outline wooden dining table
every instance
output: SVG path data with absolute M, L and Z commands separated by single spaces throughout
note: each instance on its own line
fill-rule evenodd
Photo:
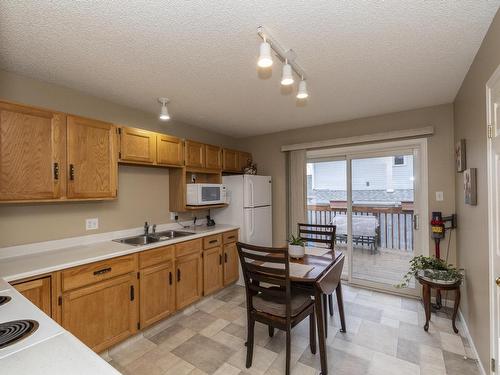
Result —
M 344 312 L 341 282 L 341 276 L 345 255 L 339 251 L 329 250 L 323 256 L 308 254 L 306 249 L 306 253 L 303 258 L 297 259 L 291 258 L 290 262 L 314 267 L 302 276 L 290 273 L 290 278 L 293 286 L 309 293 L 314 296 L 315 302 L 315 310 L 317 325 L 321 367 L 321 374 L 324 375 L 328 374 L 326 343 L 326 331 L 327 327 L 325 321 L 326 308 L 324 308 L 324 301 L 323 296 L 336 292 L 337 299 L 341 324 L 341 331 L 346 332 L 345 316 Z

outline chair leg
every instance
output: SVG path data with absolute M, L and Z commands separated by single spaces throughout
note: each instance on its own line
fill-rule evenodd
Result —
M 253 355 L 254 341 L 254 334 L 255 320 L 254 320 L 250 318 L 248 322 L 247 335 L 247 351 L 246 364 L 246 368 L 250 368 L 252 364 Z
M 269 337 L 273 337 L 274 335 L 274 327 L 273 327 L 270 325 L 268 325 L 268 329 Z
M 288 375 L 290 374 L 291 351 L 291 327 L 289 326 L 286 331 L 286 369 L 285 374 Z
M 312 354 L 316 354 L 316 327 L 314 309 L 313 312 L 309 315 L 310 329 L 310 349 Z
M 332 294 L 329 294 L 328 297 L 328 303 L 330 316 L 333 316 L 334 312 L 333 307 L 333 298 Z
M 328 323 L 327 304 L 327 298 L 326 294 L 322 294 L 322 300 L 323 314 L 325 330 L 325 337 L 329 336 L 328 335 Z

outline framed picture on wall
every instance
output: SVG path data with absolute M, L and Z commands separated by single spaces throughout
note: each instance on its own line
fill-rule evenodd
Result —
M 456 143 L 455 148 L 455 152 L 456 168 L 457 172 L 463 172 L 466 168 L 466 143 L 465 139 L 461 139 L 460 141 Z
M 465 170 L 463 175 L 464 181 L 464 190 L 465 204 L 473 205 L 477 205 L 477 168 L 470 168 Z

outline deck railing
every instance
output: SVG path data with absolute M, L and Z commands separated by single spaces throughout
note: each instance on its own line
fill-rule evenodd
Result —
M 390 249 L 406 251 L 410 252 L 413 251 L 413 223 L 414 217 L 412 204 L 407 203 L 400 206 L 392 207 L 378 207 L 357 205 L 353 207 L 353 216 L 375 216 L 378 224 L 374 239 L 376 249 Z M 346 219 L 347 211 L 346 207 L 334 207 L 327 204 L 323 205 L 307 205 L 307 219 L 310 224 L 331 224 L 337 216 L 343 215 Z M 354 246 L 363 246 L 365 242 L 360 237 L 358 241 L 353 237 Z M 345 242 L 345 234 L 339 233 L 338 238 L 338 242 Z

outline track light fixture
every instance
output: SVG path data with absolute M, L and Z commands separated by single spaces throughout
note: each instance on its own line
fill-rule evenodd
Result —
M 300 65 L 295 61 L 296 57 L 296 53 L 290 49 L 286 50 L 273 38 L 269 34 L 261 25 L 257 29 L 257 34 L 261 37 L 263 41 L 260 45 L 260 53 L 257 65 L 262 68 L 269 68 L 273 63 L 271 54 L 271 50 L 275 52 L 276 57 L 283 63 L 282 71 L 281 84 L 285 86 L 293 85 L 294 81 L 293 72 L 301 79 L 298 86 L 298 90 L 296 96 L 297 99 L 305 99 L 309 96 L 307 91 L 306 80 L 306 74 Z
M 169 99 L 167 98 L 162 97 L 158 98 L 158 100 L 162 105 L 159 117 L 159 119 L 163 121 L 167 121 L 170 120 L 170 116 L 168 112 L 167 105 L 167 104 L 169 101 Z

